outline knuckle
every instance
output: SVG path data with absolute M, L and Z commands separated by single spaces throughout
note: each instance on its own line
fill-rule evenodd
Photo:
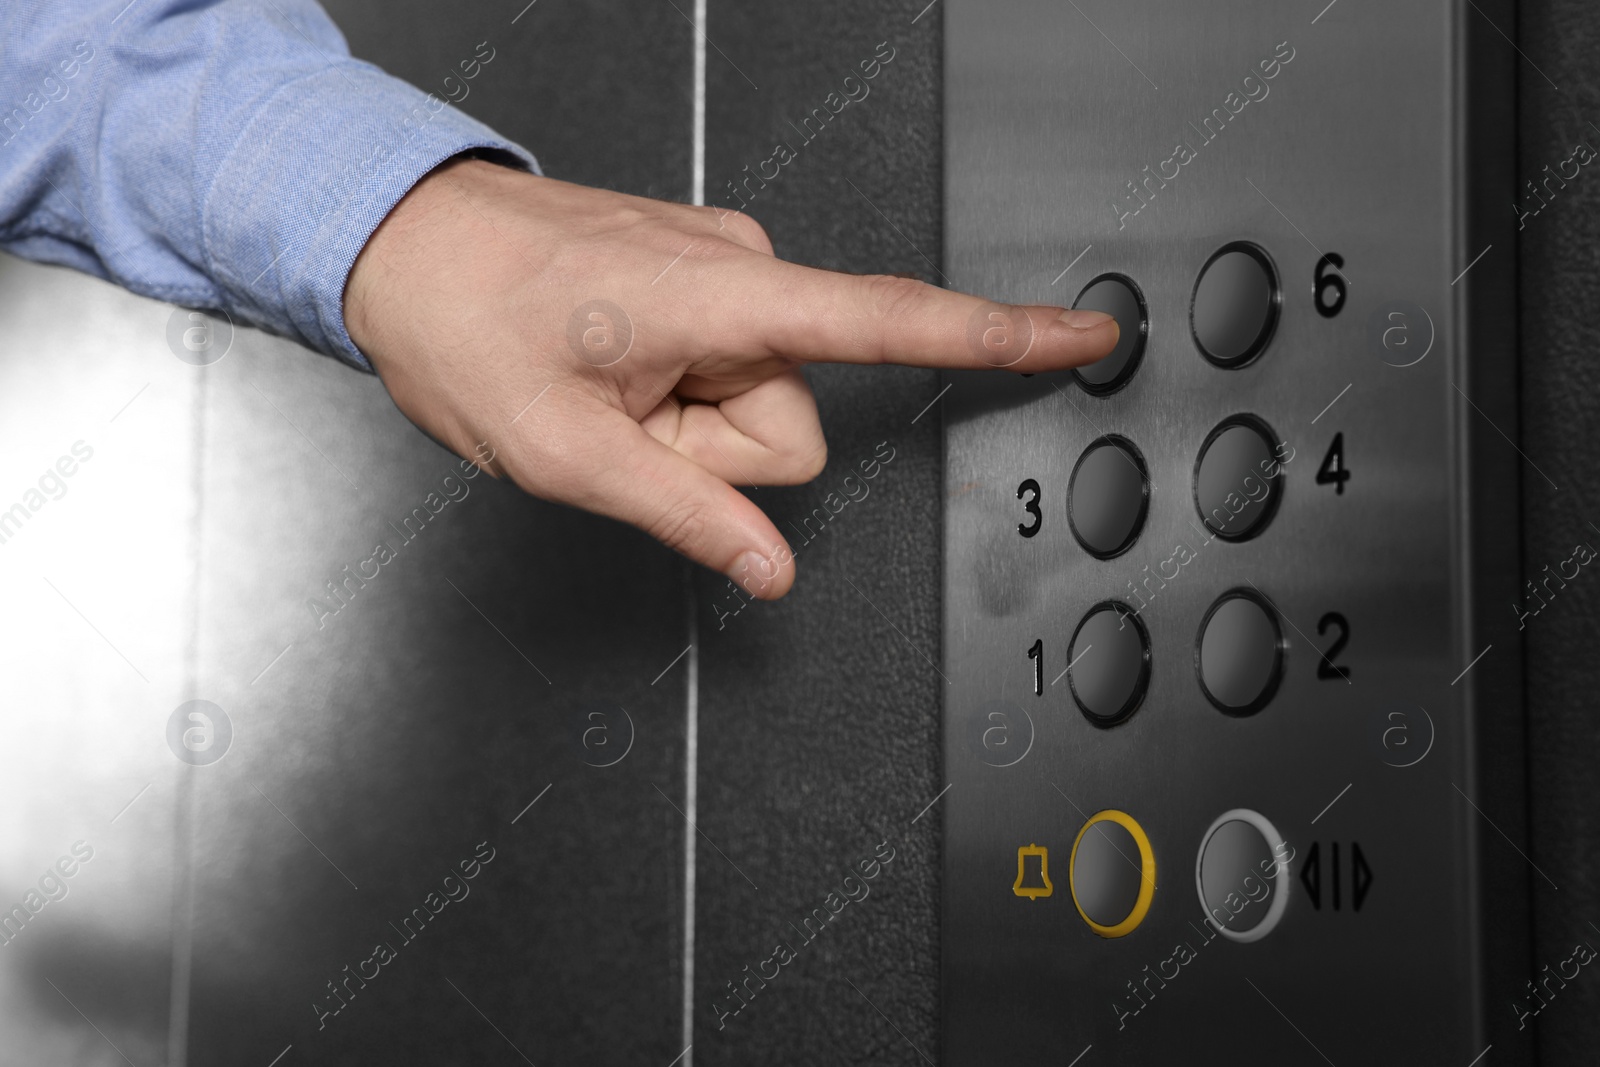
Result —
M 892 275 L 875 275 L 864 278 L 864 285 L 873 313 L 882 318 L 896 319 L 914 316 L 921 311 L 928 297 L 928 286 L 919 280 Z
M 749 215 L 739 211 L 721 211 L 719 223 L 720 227 L 728 232 L 732 238 L 741 244 L 768 255 L 774 254 L 773 243 L 762 224 Z
M 640 227 L 657 221 L 661 218 L 656 210 L 645 210 L 644 206 L 629 202 L 617 205 L 613 210 L 610 218 L 605 221 L 605 227 L 612 230 L 623 231 Z
M 646 531 L 654 538 L 673 550 L 686 554 L 701 540 L 708 527 L 707 510 L 704 504 L 691 500 L 680 500 L 672 503 L 649 523 Z
M 891 326 L 913 320 L 926 311 L 930 288 L 922 282 L 914 279 L 891 275 L 874 275 L 861 279 L 861 283 L 866 315 L 869 321 L 862 333 L 864 354 L 881 363 L 888 358 L 884 325 Z
M 798 447 L 772 456 L 765 465 L 767 477 L 773 485 L 802 485 L 810 482 L 819 476 L 826 466 L 828 455 L 826 443 L 820 439 L 804 447 Z
M 696 234 L 688 238 L 688 243 L 682 246 L 681 251 L 676 255 L 683 261 L 715 264 L 724 261 L 729 257 L 741 254 L 743 249 L 735 243 L 717 234 Z
M 817 447 L 807 456 L 802 458 L 797 471 L 799 482 L 810 482 L 821 475 L 826 466 L 828 458 L 828 448 L 825 442 L 819 442 Z

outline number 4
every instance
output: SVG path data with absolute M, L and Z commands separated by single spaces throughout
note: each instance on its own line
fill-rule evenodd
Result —
M 1335 435 L 1316 475 L 1317 484 L 1334 484 L 1336 495 L 1342 495 L 1345 482 L 1351 478 L 1351 472 L 1344 466 L 1343 443 L 1342 432 Z

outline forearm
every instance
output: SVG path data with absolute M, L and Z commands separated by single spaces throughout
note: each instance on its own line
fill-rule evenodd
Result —
M 441 161 L 471 149 L 498 151 L 508 160 L 535 167 L 529 154 L 443 102 L 348 56 L 344 40 L 312 0 L 223 0 L 199 5 L 172 0 L 5 3 L 7 18 L 0 68 L 0 246 L 30 258 L 73 266 L 156 298 L 227 310 L 230 314 L 365 366 L 342 321 L 342 294 L 351 266 L 370 234 L 412 185 Z

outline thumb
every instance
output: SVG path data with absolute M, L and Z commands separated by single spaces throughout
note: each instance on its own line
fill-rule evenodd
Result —
M 795 562 L 787 542 L 763 511 L 734 487 L 652 436 L 624 413 L 609 408 L 597 417 L 597 437 L 615 442 L 621 460 L 610 459 L 590 476 L 589 491 L 570 503 L 632 524 L 690 559 L 729 577 L 746 595 L 773 600 L 786 594 L 795 580 Z

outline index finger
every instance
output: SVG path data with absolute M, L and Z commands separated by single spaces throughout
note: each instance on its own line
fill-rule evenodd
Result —
M 1109 355 L 1117 345 L 1120 330 L 1114 318 L 1102 312 L 1037 305 L 1008 305 L 942 289 L 914 279 L 888 275 L 847 275 L 771 259 L 742 261 L 738 286 L 747 298 L 738 303 L 757 318 L 747 324 L 750 338 L 764 345 L 771 354 L 807 362 L 890 363 L 945 369 L 1005 368 L 1029 373 L 1081 366 Z

